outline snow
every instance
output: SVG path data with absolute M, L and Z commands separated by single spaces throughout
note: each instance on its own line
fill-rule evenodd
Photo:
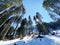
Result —
M 46 36 L 47 38 L 53 40 L 55 44 L 56 45 L 60 45 L 60 37 L 54 36 L 50 36 L 52 35 L 48 36 L 50 35 Z
M 43 34 L 43 38 L 36 38 L 36 36 L 32 37 L 33 35 L 29 36 L 25 36 L 22 40 L 18 38 L 19 39 L 15 39 L 7 41 L 0 41 L 0 45 L 14 45 L 15 42 L 17 45 L 60 45 L 60 37 L 55 36 L 51 35 L 46 35 L 44 36 Z
M 55 35 L 55 36 L 59 36 L 60 38 L 60 30 L 56 30 L 51 32 L 52 34 L 54 31 Z
M 31 36 L 27 36 L 23 38 L 23 41 L 25 41 L 25 43 L 29 43 L 27 42 L 32 40 Z
M 29 35 L 31 36 L 26 35 L 23 39 L 19 39 L 21 38 L 11 40 L 3 41 L 1 39 L 0 44 L 1 45 L 14 45 L 16 43 L 18 45 L 60 45 L 60 36 L 57 35 L 60 34 L 60 30 L 55 30 L 57 31 L 53 31 L 57 33 L 56 35 L 43 35 L 43 38 L 35 38 L 39 35 L 33 34 Z
M 0 41 L 0 45 L 14 45 L 12 44 L 16 42 L 20 40 L 18 39 L 14 39 L 14 40 L 2 41 Z

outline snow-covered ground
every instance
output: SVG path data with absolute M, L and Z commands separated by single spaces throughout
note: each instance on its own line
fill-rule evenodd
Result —
M 46 35 L 42 37 L 44 38 L 36 38 L 36 37 L 35 35 L 32 39 L 32 35 L 30 36 L 25 36 L 22 40 L 18 39 L 11 40 L 7 41 L 0 41 L 0 45 L 14 45 L 15 42 L 17 45 L 60 45 L 60 37 L 55 36 L 51 35 Z

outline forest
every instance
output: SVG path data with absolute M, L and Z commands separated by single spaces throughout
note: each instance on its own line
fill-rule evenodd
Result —
M 41 38 L 42 36 L 41 35 L 48 35 L 48 34 L 51 34 L 51 32 L 52 30 L 57 30 L 57 29 L 60 29 L 60 0 L 45 0 L 43 1 L 43 4 L 42 4 L 45 10 L 48 11 L 50 17 L 53 20 L 53 22 L 49 22 L 48 24 L 47 22 L 44 22 L 42 20 L 43 18 L 42 15 L 38 12 L 35 13 L 35 15 L 33 16 L 33 20 L 31 19 L 31 15 L 28 16 L 28 19 L 27 18 L 24 18 L 24 15 L 25 15 L 26 11 L 25 7 L 24 7 L 24 4 L 22 2 L 23 2 L 23 0 L 0 0 L 0 40 L 12 40 L 12 39 L 20 38 L 23 39 L 24 36 L 26 36 L 26 35 L 37 34 L 38 35 L 38 38 Z M 34 29 L 36 29 L 38 32 L 34 33 Z M 33 25 L 33 22 L 35 22 L 35 25 Z M 35 28 L 35 27 L 37 27 Z M 51 30 L 51 29 L 53 29 Z

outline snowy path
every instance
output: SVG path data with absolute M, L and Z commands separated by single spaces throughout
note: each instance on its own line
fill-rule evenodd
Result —
M 35 38 L 31 38 L 31 36 L 27 36 L 23 38 L 25 39 L 19 40 L 21 39 L 17 39 L 8 41 L 0 41 L 0 45 L 14 45 L 15 41 L 17 45 L 60 45 L 60 37 L 53 36 L 49 35 L 51 36 L 48 35 L 45 35 L 43 39 L 42 37 L 41 40 L 38 38 L 33 37 Z

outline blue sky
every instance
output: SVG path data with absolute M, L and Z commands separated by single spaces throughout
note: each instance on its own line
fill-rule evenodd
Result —
M 42 16 L 43 17 L 42 21 L 47 22 L 51 22 L 52 20 L 49 15 L 47 11 L 46 11 L 44 7 L 43 9 L 43 4 L 42 6 L 43 0 L 23 0 L 23 4 L 26 10 L 26 13 L 24 17 L 28 18 L 29 14 L 33 20 L 33 16 L 37 13 L 35 12 L 39 12 Z

